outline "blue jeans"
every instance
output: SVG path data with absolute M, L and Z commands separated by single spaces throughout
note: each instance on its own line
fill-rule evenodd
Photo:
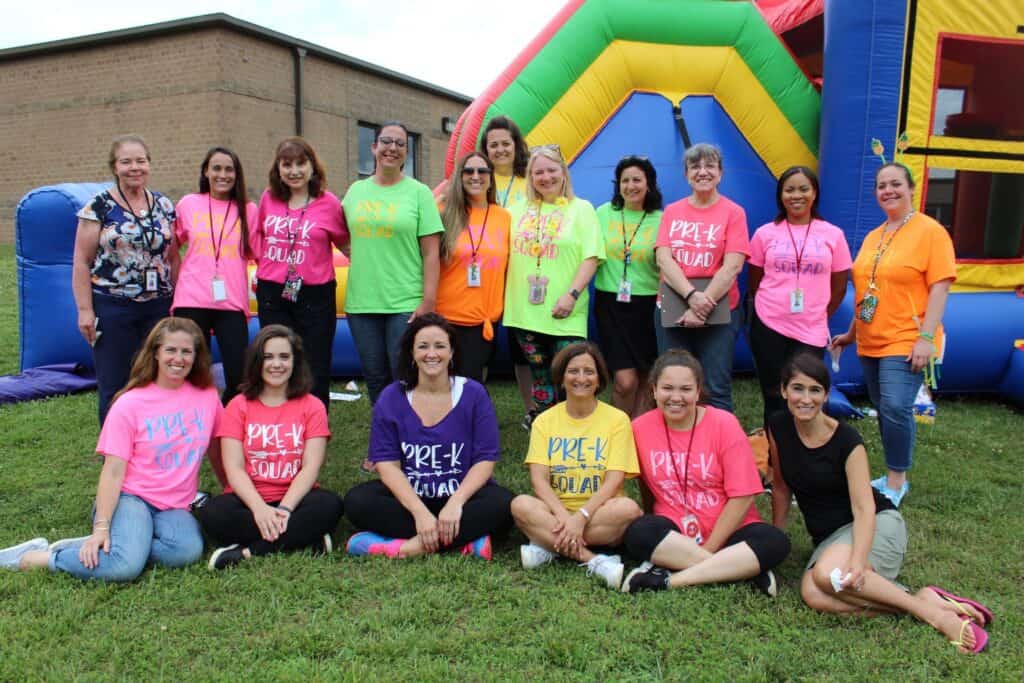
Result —
M 923 379 L 922 372 L 912 372 L 904 356 L 891 356 L 876 358 L 860 356 L 865 382 L 870 399 L 878 412 L 879 429 L 887 468 L 897 472 L 905 472 L 911 468 L 916 434 L 916 424 L 913 413 L 913 405 Z
M 397 370 L 399 346 L 402 335 L 407 327 L 411 312 L 387 314 L 365 313 L 347 315 L 350 331 L 358 353 L 371 404 L 375 404 L 378 397 L 385 387 L 394 380 Z
M 98 565 L 92 569 L 86 568 L 79 559 L 80 543 L 54 552 L 50 558 L 50 571 L 63 571 L 81 579 L 94 579 L 113 582 L 129 582 L 138 577 L 149 562 L 169 567 L 182 567 L 198 561 L 203 553 L 203 540 L 198 522 L 187 509 L 159 510 L 135 495 L 121 492 L 110 525 L 110 553 L 100 550 Z
M 707 401 L 710 405 L 732 412 L 733 408 L 731 386 L 731 380 L 736 339 L 740 326 L 740 308 L 731 310 L 731 320 L 729 324 L 707 326 L 702 328 L 662 327 L 660 309 L 655 308 L 655 325 L 659 355 L 670 348 L 681 348 L 689 351 L 700 361 L 704 374 L 704 385 L 707 392 Z

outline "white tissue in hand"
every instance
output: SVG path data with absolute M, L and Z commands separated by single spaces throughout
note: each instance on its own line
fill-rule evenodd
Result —
M 843 589 L 842 583 L 850 578 L 851 574 L 847 573 L 844 577 L 842 574 L 842 570 L 838 567 L 833 569 L 830 575 L 830 579 L 834 592 L 841 592 Z

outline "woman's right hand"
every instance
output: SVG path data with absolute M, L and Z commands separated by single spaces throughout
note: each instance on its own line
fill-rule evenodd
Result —
M 268 542 L 273 542 L 277 540 L 286 527 L 288 514 L 287 511 L 274 507 L 264 503 L 261 507 L 252 512 L 255 523 L 260 532 L 262 538 Z
M 855 333 L 851 330 L 833 337 L 829 346 L 830 349 L 842 349 L 855 341 Z
M 102 548 L 103 552 L 109 553 L 110 549 L 110 537 L 108 528 L 99 528 L 93 530 L 93 532 L 80 548 L 79 559 L 84 566 L 88 569 L 94 569 L 98 566 L 99 552 Z
M 96 337 L 96 316 L 92 309 L 78 311 L 78 328 L 85 341 L 91 346 L 95 343 Z
M 690 309 L 694 311 L 700 318 L 705 319 L 709 316 L 716 306 L 716 302 L 703 291 L 696 290 L 691 294 L 687 304 Z
M 705 318 L 703 318 L 691 308 L 685 311 L 681 317 L 677 322 L 680 326 L 689 328 L 702 327 L 705 323 Z
M 427 553 L 436 553 L 439 548 L 438 520 L 428 509 L 424 508 L 414 516 L 417 534 L 424 548 Z

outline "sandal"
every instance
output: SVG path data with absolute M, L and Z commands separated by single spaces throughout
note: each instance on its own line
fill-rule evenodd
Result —
M 979 626 L 972 620 L 968 618 L 961 617 L 963 620 L 959 638 L 957 641 L 949 641 L 953 646 L 966 648 L 963 639 L 964 634 L 969 627 L 973 631 L 975 642 L 973 648 L 968 648 L 973 655 L 981 652 L 986 649 L 989 638 L 987 632 Z
M 928 588 L 950 603 L 964 616 L 970 618 L 970 615 L 963 605 L 969 605 L 979 612 L 982 616 L 983 621 L 981 626 L 988 626 L 992 624 L 994 620 L 994 615 L 991 609 L 980 603 L 969 599 L 958 596 L 935 585 L 929 585 Z

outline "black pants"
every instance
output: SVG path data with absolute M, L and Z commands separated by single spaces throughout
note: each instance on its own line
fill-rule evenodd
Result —
M 772 569 L 783 561 L 790 552 L 790 541 L 783 531 L 772 525 L 762 522 L 757 522 L 738 528 L 725 542 L 722 548 L 745 542 L 755 554 L 762 572 Z M 679 527 L 669 518 L 658 515 L 648 514 L 634 521 L 627 529 L 624 535 L 624 543 L 630 556 L 640 561 L 649 561 L 655 549 L 671 531 L 681 533 Z
M 494 340 L 488 341 L 483 338 L 483 325 L 469 326 L 453 325 L 456 346 L 458 350 L 455 371 L 457 375 L 466 377 L 482 383 L 485 369 L 492 357 L 495 344 Z
M 332 281 L 321 285 L 302 285 L 296 303 L 281 298 L 283 284 L 259 279 L 257 285 L 257 296 L 260 325 L 281 324 L 291 328 L 301 338 L 314 380 L 313 394 L 322 401 L 329 413 L 330 404 L 329 397 L 331 375 L 332 353 L 337 323 L 335 298 L 336 282 Z
M 322 537 L 333 532 L 343 514 L 343 504 L 341 498 L 333 492 L 317 488 L 310 490 L 290 516 L 287 530 L 273 543 L 263 540 L 252 513 L 242 500 L 235 494 L 223 494 L 210 499 L 208 503 L 197 511 L 197 516 L 205 533 L 218 545 L 238 544 L 249 549 L 252 555 L 265 555 L 277 552 L 299 550 L 307 548 L 318 550 L 322 548 Z
M 223 367 L 226 386 L 222 398 L 225 405 L 238 393 L 238 388 L 241 383 L 245 353 L 248 345 L 248 323 L 245 313 L 235 310 L 225 310 L 204 308 L 180 307 L 174 310 L 175 315 L 193 320 L 202 329 L 208 348 L 211 342 L 211 330 L 216 337 Z
M 763 417 L 765 426 L 770 416 L 779 411 L 786 410 L 785 402 L 781 395 L 781 375 L 783 367 L 790 357 L 799 352 L 809 352 L 820 358 L 824 352 L 824 347 L 816 347 L 785 336 L 767 327 L 753 310 L 750 332 L 750 344 L 763 398 L 764 410 Z
M 408 539 L 417 535 L 415 520 L 381 481 L 375 480 L 352 487 L 345 497 L 345 507 L 349 519 L 357 529 L 371 531 L 390 538 Z M 499 536 L 505 534 L 511 528 L 512 522 L 510 507 L 514 495 L 508 490 L 494 483 L 488 483 L 479 489 L 464 505 L 458 534 L 452 544 L 446 549 L 459 550 L 466 544 L 486 535 Z M 448 498 L 422 498 L 422 502 L 436 517 L 447 502 Z

